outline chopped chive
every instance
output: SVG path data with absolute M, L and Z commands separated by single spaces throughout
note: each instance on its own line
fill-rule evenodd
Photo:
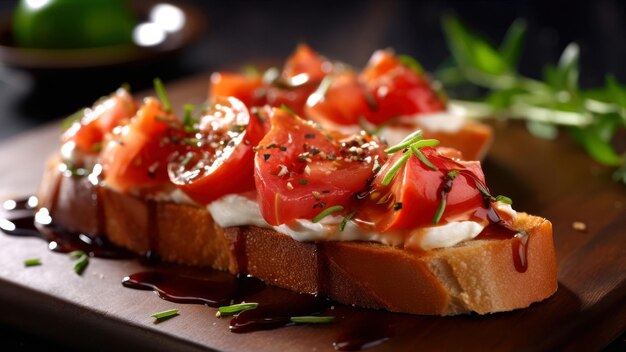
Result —
M 73 259 L 79 259 L 76 263 L 73 268 L 76 273 L 80 275 L 84 270 L 87 266 L 89 262 L 89 256 L 83 251 L 77 250 L 79 251 L 74 251 L 69 253 L 69 256 Z
M 513 202 L 511 198 L 508 197 L 503 195 L 499 195 L 495 197 L 495 201 L 499 201 L 504 203 L 507 204 L 512 205 Z
M 434 170 L 438 170 L 438 169 L 416 146 L 412 145 L 411 150 L 420 161 L 428 167 Z
M 422 131 L 420 130 L 416 130 L 416 131 L 410 134 L 404 138 L 401 142 L 396 145 L 391 147 L 384 150 L 385 153 L 390 154 L 394 153 L 401 150 L 422 139 Z
M 427 147 L 432 147 L 436 146 L 440 144 L 440 141 L 436 139 L 423 139 L 413 143 L 414 146 L 418 148 Z
M 169 100 L 163 83 L 160 78 L 155 78 L 153 82 L 156 93 L 161 101 L 166 111 L 167 112 L 171 112 L 171 105 Z
M 150 316 L 158 320 L 163 320 L 171 318 L 180 314 L 178 309 L 172 309 L 164 311 L 155 313 Z
M 445 209 L 447 204 L 446 205 L 447 201 L 445 197 L 443 198 L 442 198 L 434 216 L 432 220 L 433 223 L 436 224 L 440 221 Z
M 349 221 L 356 215 L 357 211 L 353 211 L 344 217 L 339 226 L 340 232 L 343 232 L 348 221 Z
M 441 200 L 439 205 L 432 220 L 433 224 L 438 224 L 444 212 L 447 205 L 447 196 L 451 189 L 453 182 L 456 177 L 460 172 L 459 170 L 453 170 L 448 172 L 444 178 L 443 189 L 441 192 Z M 449 181 L 446 181 L 446 176 Z
M 341 211 L 345 210 L 343 206 L 336 205 L 328 208 L 322 211 L 312 219 L 312 223 L 316 223 L 320 221 L 327 216 L 335 212 Z
M 291 322 L 298 323 L 320 324 L 329 323 L 333 322 L 335 318 L 334 316 L 295 316 L 297 317 L 292 317 L 290 318 Z
M 304 185 L 308 184 L 308 180 L 306 179 L 300 179 L 299 182 L 300 185 Z
M 182 107 L 184 108 L 183 125 L 186 132 L 193 132 L 198 130 L 195 126 L 195 125 L 198 121 L 193 116 L 193 112 L 195 108 L 192 104 L 186 104 Z
M 385 176 L 382 182 L 382 185 L 387 186 L 389 185 L 392 180 L 398 172 L 405 164 L 408 160 L 410 156 L 410 152 L 405 152 L 403 156 L 399 159 L 396 162 L 389 170 Z
M 81 257 L 86 255 L 85 251 L 77 250 L 69 253 L 67 254 L 73 259 L 77 259 Z
M 281 104 L 281 109 L 290 114 L 294 116 L 297 116 L 297 114 L 290 108 L 284 104 Z
M 34 258 L 30 259 L 24 260 L 24 265 L 27 267 L 38 266 L 42 264 L 40 258 Z
M 223 306 L 219 307 L 217 312 L 216 313 L 216 317 L 228 316 L 237 314 L 247 310 L 254 309 L 258 307 L 258 303 L 238 303 L 240 304 L 235 304 L 227 306 Z

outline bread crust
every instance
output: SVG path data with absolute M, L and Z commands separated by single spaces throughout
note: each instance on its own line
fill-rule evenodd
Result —
M 55 223 L 74 231 L 104 234 L 114 243 L 139 253 L 155 251 L 166 261 L 188 265 L 205 266 L 234 273 L 246 272 L 268 283 L 298 292 L 323 295 L 345 304 L 414 314 L 451 315 L 472 312 L 483 314 L 522 308 L 548 297 L 557 289 L 557 271 L 551 224 L 548 220 L 522 213 L 517 218 L 515 226 L 529 235 L 527 270 L 523 273 L 517 271 L 513 263 L 512 239 L 470 240 L 453 247 L 420 252 L 369 242 L 299 242 L 274 230 L 250 226 L 222 228 L 215 223 L 206 209 L 186 204 L 146 200 L 120 193 L 105 187 L 94 187 L 83 177 L 64 177 L 52 160 L 39 190 L 40 206 L 49 208 Z

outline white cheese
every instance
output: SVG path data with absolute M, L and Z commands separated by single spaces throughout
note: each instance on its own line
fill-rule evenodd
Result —
M 229 194 L 209 204 L 207 208 L 216 223 L 222 227 L 240 226 L 251 225 L 273 229 L 294 239 L 301 242 L 316 241 L 365 241 L 376 242 L 388 245 L 398 246 L 403 244 L 403 236 L 399 233 L 387 233 L 383 234 L 365 231 L 351 221 L 347 223 L 343 231 L 338 230 L 343 217 L 339 216 L 328 216 L 317 223 L 313 223 L 309 220 L 299 219 L 287 224 L 282 224 L 278 226 L 272 226 L 263 219 L 258 204 L 255 199 L 248 195 Z M 450 247 L 475 237 L 483 230 L 484 224 L 472 221 L 459 221 L 443 225 L 424 228 L 412 232 L 404 245 L 409 248 L 426 250 L 436 248 Z

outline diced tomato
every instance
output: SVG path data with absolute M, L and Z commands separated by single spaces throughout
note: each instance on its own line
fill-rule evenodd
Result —
M 295 51 L 288 59 L 283 70 L 282 76 L 286 79 L 290 79 L 300 74 L 306 74 L 311 81 L 318 81 L 324 78 L 325 75 L 329 73 L 333 65 L 322 57 L 306 44 L 303 43 L 298 45 Z
M 171 181 L 199 204 L 207 204 L 220 197 L 227 194 L 254 190 L 254 154 L 253 149 L 265 134 L 265 128 L 261 120 L 255 115 L 251 115 L 243 102 L 233 97 L 227 98 L 218 97 L 210 108 L 200 120 L 198 132 L 192 132 L 188 139 L 193 141 L 193 145 L 187 151 L 170 164 L 169 168 Z
M 104 180 L 107 185 L 121 192 L 126 192 L 131 189 L 149 189 L 161 187 L 168 182 L 167 164 L 171 156 L 182 147 L 177 142 L 182 136 L 182 127 L 173 114 L 165 112 L 161 103 L 156 98 L 148 98 L 129 124 L 123 126 L 119 135 L 115 135 L 105 148 L 102 155 L 104 175 Z
M 210 91 L 210 100 L 220 97 L 235 97 L 242 101 L 248 107 L 264 105 L 266 101 L 264 94 L 264 85 L 261 75 L 256 75 L 221 72 L 216 72 L 211 75 L 209 93 Z
M 84 109 L 84 114 L 81 120 L 75 123 L 66 131 L 62 137 L 63 142 L 73 141 L 77 150 L 83 153 L 94 154 L 98 152 L 98 146 L 104 140 L 104 135 L 110 132 L 116 127 L 133 116 L 137 110 L 137 106 L 134 100 L 130 94 L 126 89 L 121 88 L 108 97 L 98 102 L 92 108 Z
M 261 212 L 266 221 L 273 225 L 284 224 L 296 219 L 311 219 L 324 210 L 332 206 L 347 206 L 354 194 L 366 187 L 367 181 L 373 174 L 372 170 L 376 163 L 383 163 L 385 156 L 376 140 L 365 134 L 343 137 L 338 135 L 332 136 L 319 129 L 313 122 L 303 120 L 281 109 L 274 109 L 271 119 L 272 128 L 259 144 L 255 159 L 255 179 Z
M 364 118 L 369 111 L 365 88 L 360 84 L 356 75 L 353 72 L 348 71 L 329 76 L 330 84 L 325 92 L 318 90 L 309 97 L 305 109 L 305 115 L 323 124 L 352 125 L 359 125 L 359 118 Z
M 392 166 L 402 157 L 404 153 L 396 153 L 383 167 L 372 183 L 371 189 L 365 198 L 360 203 L 357 217 L 365 222 L 374 224 L 375 229 L 382 232 L 400 230 L 408 230 L 433 225 L 433 220 L 442 201 L 442 188 L 446 182 L 448 173 L 455 170 L 459 171 L 451 182 L 451 188 L 445 197 L 446 203 L 440 222 L 445 223 L 460 217 L 471 217 L 477 210 L 485 208 L 483 196 L 477 186 L 477 182 L 484 186 L 484 177 L 479 162 L 470 162 L 450 159 L 441 155 L 433 147 L 424 147 L 420 149 L 423 154 L 438 170 L 434 170 L 418 159 L 415 155 L 411 155 L 408 160 L 395 176 L 388 186 L 383 185 L 383 180 Z
M 422 74 L 418 74 L 415 70 L 402 64 L 400 60 L 390 51 L 380 50 L 374 53 L 367 66 L 360 75 L 360 79 L 367 87 L 370 103 L 370 110 L 365 116 L 369 121 L 375 124 L 380 124 L 394 117 L 412 115 L 418 113 L 433 112 L 445 110 L 445 103 L 439 98 L 430 85 L 428 81 Z

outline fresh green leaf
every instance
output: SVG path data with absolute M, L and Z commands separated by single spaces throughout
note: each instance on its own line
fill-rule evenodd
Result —
M 518 19 L 512 23 L 507 32 L 503 41 L 500 46 L 499 51 L 503 59 L 507 62 L 510 67 L 516 67 L 518 63 L 520 55 L 522 51 L 527 29 L 526 20 Z
M 530 120 L 526 122 L 526 126 L 529 132 L 534 136 L 542 139 L 553 140 L 558 137 L 558 129 L 555 125 L 548 123 L 540 121 L 534 121 Z
M 624 159 L 619 155 L 616 152 L 609 142 L 603 139 L 592 129 L 584 129 L 577 127 L 571 127 L 570 130 L 571 135 L 578 141 L 595 160 L 602 164 L 609 166 L 619 166 L 624 163 Z
M 462 69 L 473 69 L 487 74 L 496 75 L 505 73 L 510 71 L 509 65 L 494 47 L 483 38 L 476 33 L 474 33 L 464 26 L 456 16 L 444 16 L 443 21 L 444 32 L 450 49 L 454 58 Z

